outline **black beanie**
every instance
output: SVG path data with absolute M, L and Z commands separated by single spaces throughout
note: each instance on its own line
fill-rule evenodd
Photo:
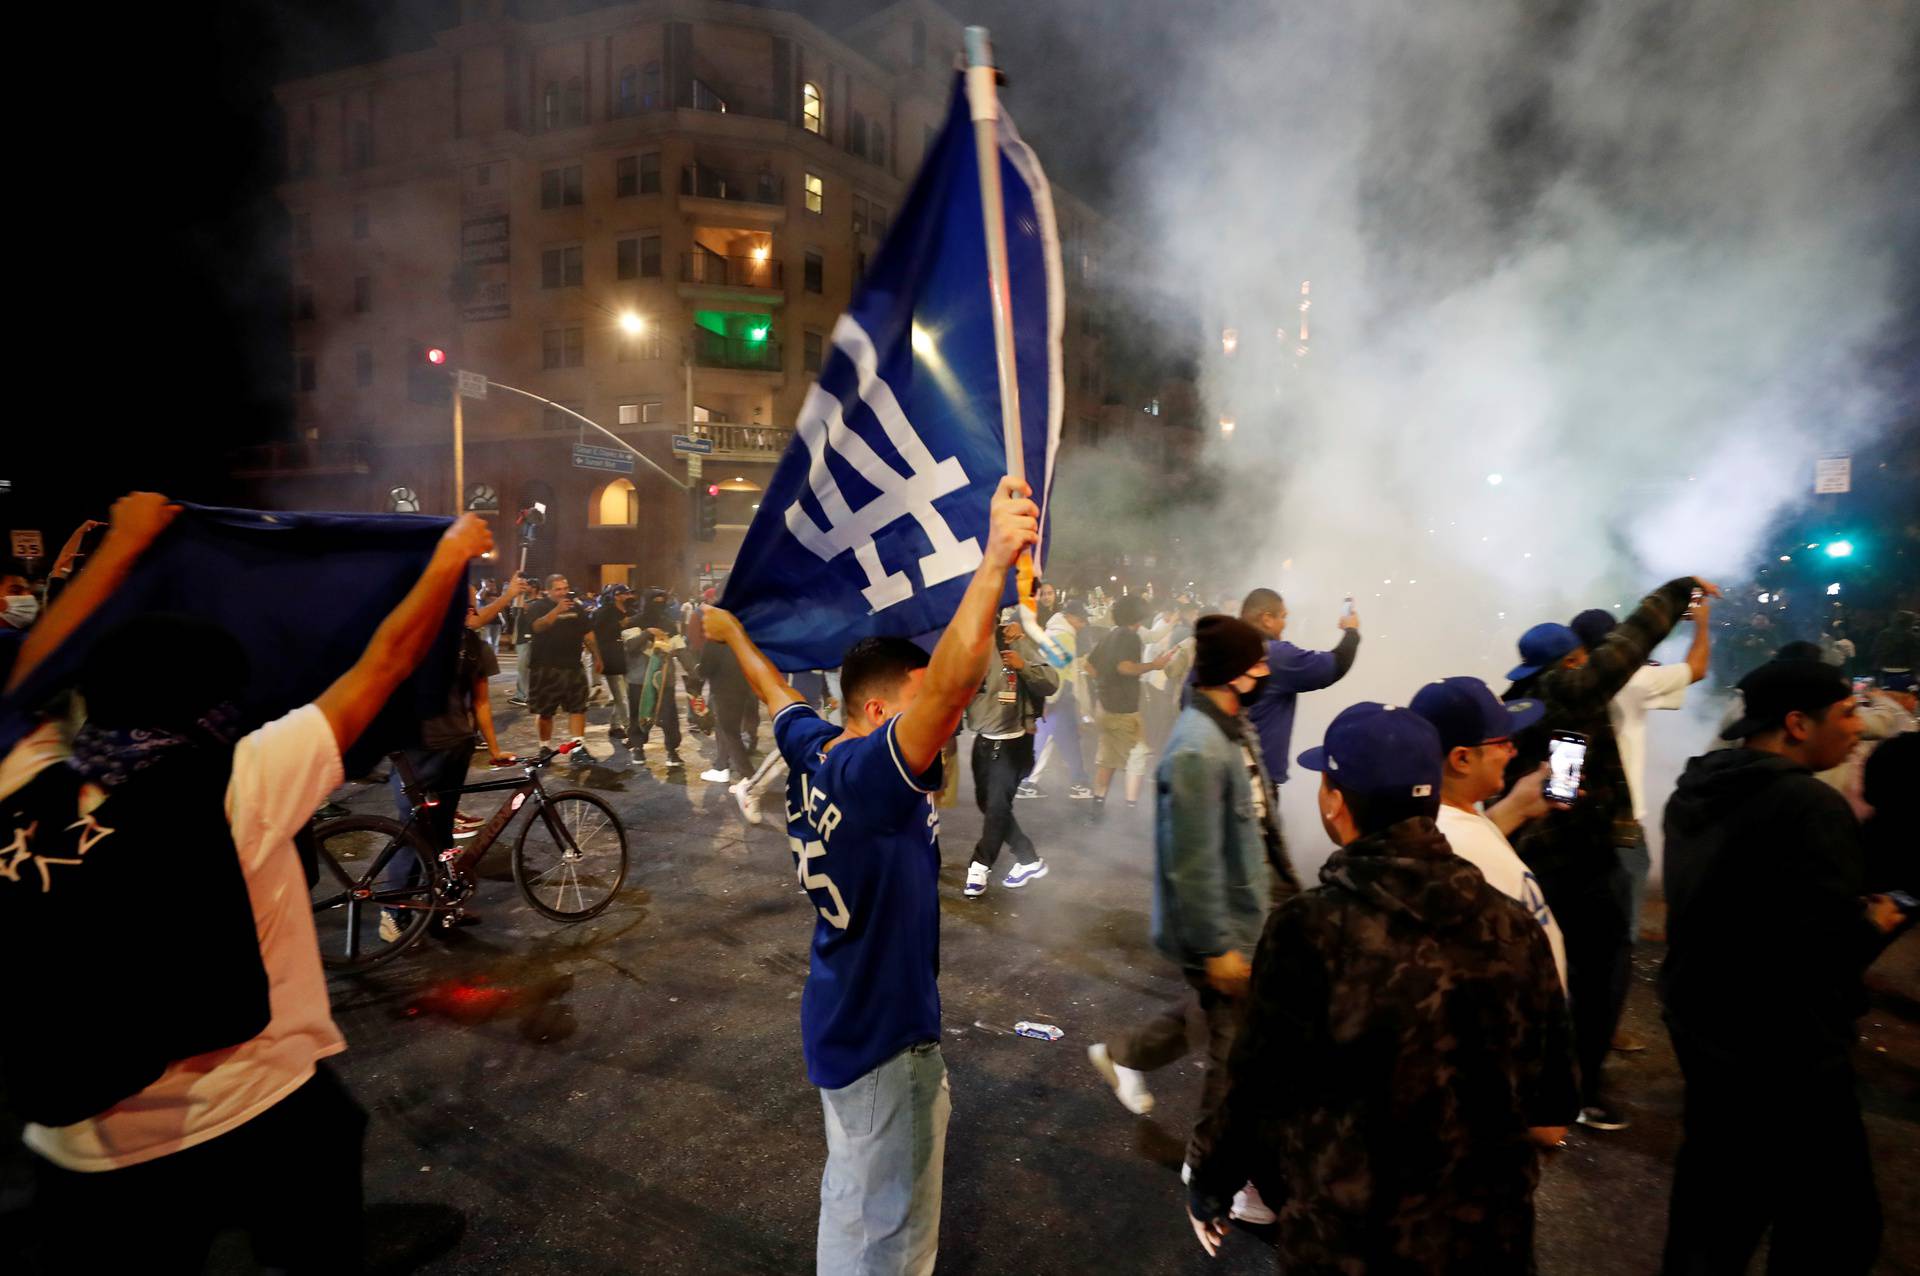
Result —
M 1254 665 L 1265 659 L 1265 643 L 1260 632 L 1247 622 L 1222 614 L 1209 614 L 1199 618 L 1195 626 L 1196 649 L 1194 663 L 1194 680 L 1197 686 L 1208 687 L 1222 686 L 1243 675 Z

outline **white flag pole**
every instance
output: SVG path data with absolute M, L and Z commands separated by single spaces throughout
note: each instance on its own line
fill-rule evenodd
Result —
M 964 34 L 966 63 L 965 86 L 974 133 L 980 187 L 1007 475 L 1025 482 L 1024 450 L 1017 377 L 998 134 L 997 70 L 993 64 L 988 30 L 969 25 Z M 1033 594 L 1035 567 L 1030 550 L 1022 554 L 1017 569 L 1019 616 L 1024 630 L 1053 665 L 1063 668 L 1068 661 L 1064 651 L 1039 625 Z

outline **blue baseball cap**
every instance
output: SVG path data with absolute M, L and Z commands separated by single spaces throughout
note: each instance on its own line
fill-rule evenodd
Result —
M 1427 719 L 1403 707 L 1362 701 L 1345 709 L 1329 724 L 1323 745 L 1306 751 L 1297 757 L 1300 767 L 1325 773 L 1340 790 L 1350 793 L 1405 798 L 1429 798 L 1439 791 L 1442 751 L 1436 729 Z
M 1505 739 L 1540 720 L 1546 711 L 1543 702 L 1533 699 L 1520 699 L 1502 703 L 1482 680 L 1468 676 L 1456 676 L 1428 683 L 1411 699 L 1409 710 L 1427 719 L 1437 730 L 1443 755 L 1458 747 L 1474 747 L 1493 740 Z
M 1551 622 L 1543 622 L 1530 628 L 1519 638 L 1518 649 L 1522 662 L 1506 675 L 1512 681 L 1518 681 L 1531 676 L 1552 665 L 1582 645 L 1579 636 L 1568 626 Z

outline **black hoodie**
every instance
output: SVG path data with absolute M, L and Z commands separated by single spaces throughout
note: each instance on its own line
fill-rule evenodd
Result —
M 1193 1175 L 1194 1196 L 1208 1208 L 1251 1179 L 1278 1214 L 1278 1245 L 1287 1272 L 1347 1271 L 1369 1263 L 1390 1271 L 1530 1272 L 1538 1155 L 1527 1128 L 1568 1124 L 1579 1106 L 1566 1005 L 1546 934 L 1527 909 L 1487 884 L 1476 866 L 1456 856 L 1431 820 L 1419 817 L 1355 842 L 1333 855 L 1321 871 L 1322 885 L 1273 910 L 1257 950 L 1245 1016 L 1231 1058 L 1229 1091 L 1209 1124 L 1212 1149 Z
M 1664 889 L 1668 907 L 1668 951 L 1659 977 L 1660 995 L 1671 1031 L 1688 1047 L 1744 1067 L 1768 1066 L 1788 1071 L 1843 1060 L 1856 1037 L 1855 1021 L 1867 1006 L 1861 975 L 1888 941 L 1864 913 L 1865 863 L 1857 823 L 1844 797 L 1802 767 L 1772 753 L 1738 747 L 1691 758 L 1665 810 Z

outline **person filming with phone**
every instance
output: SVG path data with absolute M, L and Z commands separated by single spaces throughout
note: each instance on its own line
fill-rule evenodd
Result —
M 1664 1272 L 1742 1272 L 1770 1228 L 1768 1272 L 1856 1273 L 1872 1268 L 1880 1241 L 1881 1213 L 1849 1055 L 1868 1002 L 1861 975 L 1911 916 L 1893 897 L 1868 894 L 1867 861 L 1856 820 L 1845 798 L 1815 775 L 1848 757 L 1862 731 L 1857 700 L 1841 671 L 1821 661 L 1774 659 L 1741 679 L 1744 715 L 1721 733 L 1743 745 L 1691 758 L 1663 815 L 1668 951 L 1659 976 L 1660 996 L 1685 1083 L 1683 1139 L 1674 1171 Z
M 1505 774 L 1509 788 L 1550 762 L 1547 795 L 1559 808 L 1513 833 L 1513 846 L 1537 879 L 1562 930 L 1582 1094 L 1578 1123 L 1591 1130 L 1621 1130 L 1630 1123 L 1603 1098 L 1602 1071 L 1628 987 L 1630 870 L 1619 854 L 1616 827 L 1633 819 L 1633 804 L 1608 706 L 1692 605 L 1695 592 L 1718 597 L 1718 587 L 1693 577 L 1680 577 L 1657 588 L 1590 650 L 1567 625 L 1548 622 L 1533 626 L 1519 640 L 1520 663 L 1510 671 L 1506 702 L 1538 698 L 1547 708 L 1541 720 L 1515 735 L 1516 755 Z

